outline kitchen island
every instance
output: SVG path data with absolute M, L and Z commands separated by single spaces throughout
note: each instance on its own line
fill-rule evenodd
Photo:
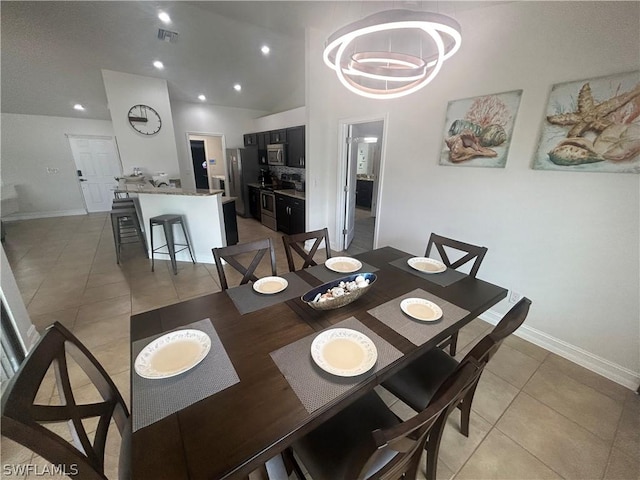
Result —
M 215 247 L 227 246 L 227 235 L 225 231 L 224 205 L 235 201 L 235 197 L 222 197 L 223 190 L 189 189 L 185 188 L 157 187 L 142 184 L 140 185 L 124 185 L 115 190 L 116 193 L 127 193 L 131 196 L 136 196 L 142 225 L 146 237 L 150 255 L 151 248 L 149 226 L 149 219 L 156 216 L 167 214 L 176 214 L 183 215 L 186 229 L 188 233 L 194 257 L 197 263 L 214 263 L 211 249 Z M 155 226 L 154 237 L 155 248 L 166 243 L 162 229 Z M 175 244 L 186 243 L 181 228 L 174 228 Z M 184 250 L 176 254 L 176 260 L 191 262 L 188 251 Z M 169 256 L 161 255 L 155 258 L 162 259 Z

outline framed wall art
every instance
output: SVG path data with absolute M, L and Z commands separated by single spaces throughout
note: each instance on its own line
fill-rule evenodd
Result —
M 557 84 L 552 87 L 547 106 L 537 149 L 532 162 L 532 169 L 624 173 L 640 173 L 640 71 L 626 73 L 591 79 Z
M 440 159 L 440 165 L 504 168 L 506 163 L 514 125 L 522 94 L 522 90 L 508 92 L 451 101 L 448 105 Z

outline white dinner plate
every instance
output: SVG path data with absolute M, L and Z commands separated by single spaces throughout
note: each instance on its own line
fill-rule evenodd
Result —
M 400 305 L 403 312 L 415 319 L 418 320 L 427 322 L 439 320 L 443 314 L 442 309 L 434 303 L 428 300 L 420 298 L 407 298 L 402 301 Z
M 356 259 L 349 257 L 333 257 L 325 260 L 325 266 L 331 270 L 336 272 L 343 273 L 350 273 L 358 271 L 362 268 L 362 263 Z
M 447 268 L 445 264 L 438 260 L 426 257 L 414 257 L 407 260 L 407 262 L 410 267 L 427 274 L 438 273 L 444 272 Z
M 263 294 L 273 294 L 278 293 L 282 291 L 287 288 L 288 284 L 287 280 L 281 277 L 275 276 L 268 276 L 260 279 L 253 283 L 253 289 L 257 292 Z
M 313 341 L 311 347 L 311 354 L 313 359 L 318 366 L 329 373 L 339 376 L 348 377 L 356 376 L 365 373 L 373 367 L 377 359 L 377 350 L 372 340 L 365 335 L 355 330 L 342 328 L 335 328 L 321 332 Z
M 166 334 L 149 343 L 138 355 L 134 364 L 135 371 L 142 377 L 152 379 L 169 378 L 187 371 L 194 367 L 204 359 L 210 350 L 211 342 L 207 334 L 201 331 L 192 329 L 184 329 Z

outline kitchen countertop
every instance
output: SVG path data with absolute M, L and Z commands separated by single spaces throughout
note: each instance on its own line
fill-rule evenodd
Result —
M 274 189 L 273 192 L 276 193 L 305 200 L 306 196 L 304 191 L 301 192 L 294 189 Z M 248 183 L 247 186 L 262 189 L 261 184 L 257 183 Z
M 193 189 L 185 188 L 159 187 L 154 187 L 150 184 L 130 185 L 130 184 L 113 190 L 117 193 L 157 194 L 170 195 L 201 196 L 211 196 L 221 194 L 225 191 L 223 190 Z

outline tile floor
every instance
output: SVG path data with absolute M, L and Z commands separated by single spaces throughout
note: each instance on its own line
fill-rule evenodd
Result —
M 640 398 L 631 391 L 513 335 L 503 345 L 484 371 L 474 400 L 470 438 L 459 434 L 457 411 L 450 417 L 440 450 L 438 479 L 618 479 L 640 479 Z M 68 327 L 96 354 L 126 398 L 129 393 L 129 370 L 128 327 L 130 315 L 220 290 L 214 265 L 180 263 L 178 276 L 174 276 L 167 261 L 159 261 L 153 274 L 138 244 L 124 246 L 122 265 L 116 265 L 110 225 L 105 214 L 42 219 L 8 223 L 4 247 L 32 321 L 39 330 L 57 319 Z M 19 464 L 46 465 L 42 459 L 10 441 L 2 439 L 2 478 L 38 479 L 55 477 L 10 474 L 5 466 Z M 239 218 L 239 235 L 242 242 L 269 236 L 274 240 L 278 261 L 278 272 L 286 272 L 287 268 L 280 235 L 252 220 Z M 458 356 L 462 357 L 492 326 L 476 319 L 460 331 Z M 117 478 L 115 462 L 119 441 L 116 434 L 107 451 L 108 478 Z M 378 393 L 401 416 L 412 415 L 408 408 L 382 389 Z M 51 381 L 38 395 L 40 401 L 54 403 L 59 400 Z M 94 394 L 87 385 L 80 397 L 90 399 Z

